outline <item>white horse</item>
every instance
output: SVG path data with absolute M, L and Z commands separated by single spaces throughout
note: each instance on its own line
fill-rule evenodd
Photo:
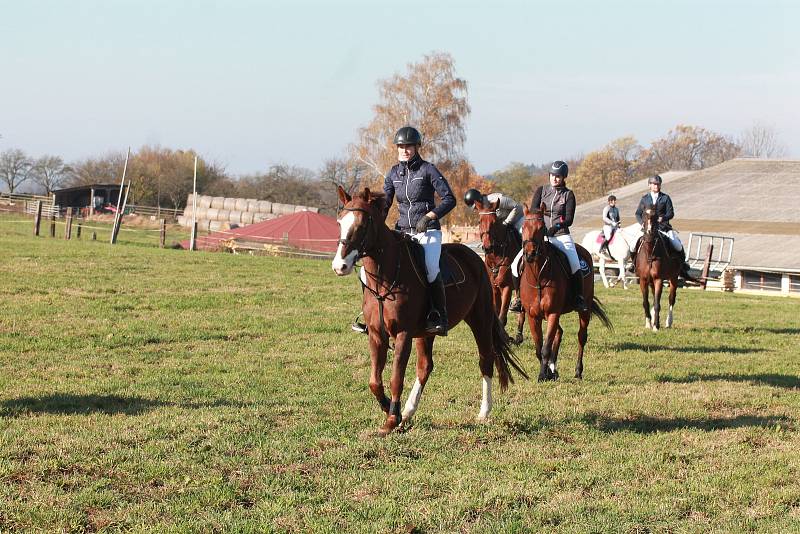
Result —
M 599 237 L 603 235 L 602 231 L 593 231 L 586 234 L 581 245 L 594 255 L 599 257 L 599 271 L 605 288 L 613 287 L 621 281 L 625 290 L 628 286 L 625 274 L 625 267 L 630 258 L 638 240 L 642 233 L 640 225 L 635 224 L 618 230 L 614 234 L 608 246 L 609 255 L 605 248 L 601 252 L 600 248 L 603 241 Z M 605 270 L 607 261 L 616 262 L 619 273 L 613 284 L 610 286 Z

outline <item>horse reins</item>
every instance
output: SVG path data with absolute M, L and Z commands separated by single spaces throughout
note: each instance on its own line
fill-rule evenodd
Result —
M 394 279 L 384 295 L 379 294 L 382 283 L 381 263 L 378 263 L 378 270 L 376 274 L 371 273 L 365 269 L 365 273 L 370 277 L 376 280 L 376 289 L 374 290 L 358 278 L 361 285 L 372 294 L 378 303 L 380 326 L 380 333 L 382 341 L 388 341 L 388 335 L 384 323 L 384 313 L 383 304 L 393 293 L 398 283 L 401 260 L 401 256 L 398 252 L 398 256 Z M 358 248 L 359 253 L 358 259 L 371 255 L 370 249 L 366 246 L 366 242 L 369 235 L 369 230 L 373 225 L 373 218 L 371 213 L 367 210 L 363 208 L 352 208 L 344 207 L 343 211 L 361 212 L 367 215 L 367 230 L 364 235 Z M 340 239 L 339 243 L 346 246 L 350 241 L 346 239 Z M 382 254 L 383 249 L 379 248 L 374 250 L 378 257 Z

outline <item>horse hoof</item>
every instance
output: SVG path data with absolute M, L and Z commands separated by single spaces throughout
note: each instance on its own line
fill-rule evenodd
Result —
M 523 336 L 520 334 L 516 336 L 513 341 L 515 345 L 521 345 L 523 342 Z
M 488 414 L 484 415 L 483 414 L 479 414 L 476 418 L 476 422 L 481 424 L 489 422 L 489 418 Z
M 396 416 L 392 415 L 387 417 L 383 425 L 378 429 L 378 435 L 383 437 L 387 436 L 396 429 L 399 425 L 398 421 Z

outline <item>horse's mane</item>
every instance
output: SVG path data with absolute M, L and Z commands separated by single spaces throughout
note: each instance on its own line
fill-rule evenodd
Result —
M 368 189 L 370 188 L 366 188 L 355 196 L 366 202 L 378 213 L 382 214 L 385 208 L 386 196 L 384 193 L 373 192 Z

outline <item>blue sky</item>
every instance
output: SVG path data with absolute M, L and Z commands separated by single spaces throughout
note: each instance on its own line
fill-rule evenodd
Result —
M 342 155 L 359 127 L 369 122 L 377 96 L 376 81 L 402 71 L 431 51 L 446 51 L 454 56 L 458 75 L 467 80 L 472 113 L 468 121 L 467 154 L 480 173 L 489 173 L 515 161 L 540 163 L 591 151 L 620 136 L 633 135 L 645 145 L 679 123 L 699 125 L 734 137 L 757 121 L 773 126 L 792 158 L 800 154 L 800 3 L 785 1 L 699 1 L 429 2 L 191 1 L 0 1 L 0 150 L 19 147 L 31 155 L 56 154 L 68 160 L 149 144 L 194 149 L 237 174 L 259 171 L 279 162 L 318 169 L 326 159 Z

